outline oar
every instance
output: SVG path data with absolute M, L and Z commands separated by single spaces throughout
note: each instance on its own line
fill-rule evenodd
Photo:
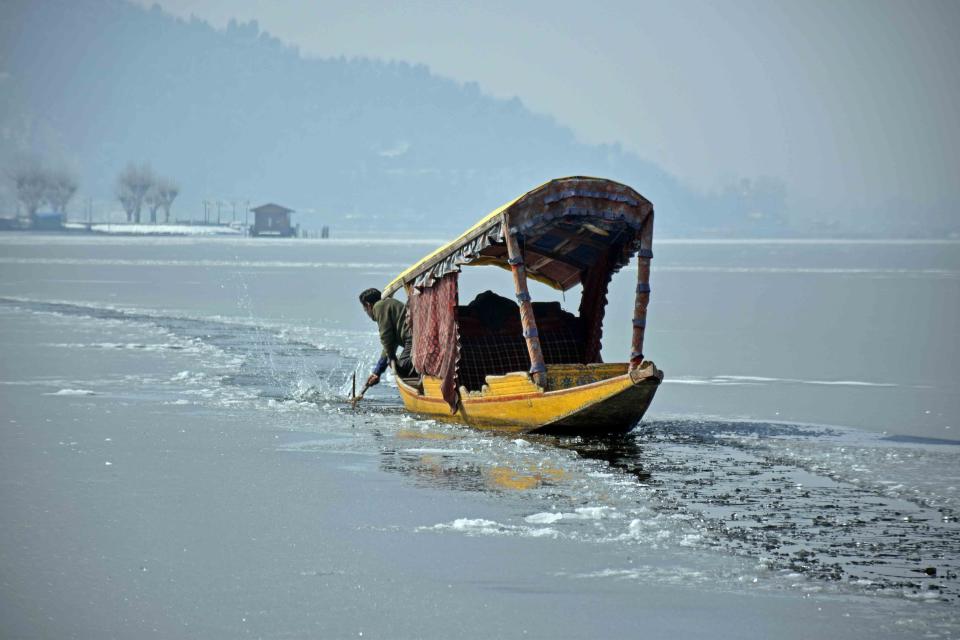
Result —
M 353 408 L 356 408 L 357 403 L 362 399 L 365 393 L 369 388 L 369 384 L 365 384 L 359 395 L 356 394 L 356 371 L 353 374 L 352 380 L 351 401 Z

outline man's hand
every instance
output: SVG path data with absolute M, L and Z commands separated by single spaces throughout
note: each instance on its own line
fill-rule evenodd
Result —
M 380 380 L 380 376 L 376 374 L 371 374 L 366 382 L 366 387 L 372 387 L 378 384 Z

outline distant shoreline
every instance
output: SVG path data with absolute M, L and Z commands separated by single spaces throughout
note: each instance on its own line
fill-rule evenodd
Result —
M 960 238 L 941 238 L 931 237 L 909 238 L 843 237 L 834 238 L 788 237 L 746 238 L 740 237 L 667 237 L 657 239 L 654 245 L 703 245 L 707 246 L 762 245 L 807 246 L 824 245 L 920 245 L 943 246 L 960 245 Z M 66 237 L 115 238 L 133 239 L 138 238 L 241 239 L 259 240 L 241 231 L 234 230 L 223 232 L 224 227 L 213 225 L 195 225 L 199 228 L 215 227 L 216 231 L 199 232 L 159 231 L 105 231 L 66 228 L 57 230 L 0 229 L 0 238 L 18 236 Z M 439 234 L 430 239 L 405 231 L 367 231 L 355 230 L 344 230 L 334 238 L 267 238 L 271 242 L 290 241 L 298 243 L 314 241 L 331 244 L 369 243 L 394 244 L 398 241 L 434 246 L 446 243 L 456 235 L 452 233 L 448 235 Z M 191 227 L 189 225 L 156 225 L 161 226 Z M 124 227 L 128 225 L 111 223 L 112 227 Z

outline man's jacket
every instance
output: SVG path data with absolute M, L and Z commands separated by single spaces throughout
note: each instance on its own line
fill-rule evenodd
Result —
M 378 326 L 381 344 L 383 348 L 381 359 L 385 366 L 390 361 L 395 359 L 397 350 L 403 347 L 406 341 L 410 336 L 410 330 L 406 322 L 406 305 L 392 298 L 384 298 L 374 304 L 372 310 L 372 315 Z

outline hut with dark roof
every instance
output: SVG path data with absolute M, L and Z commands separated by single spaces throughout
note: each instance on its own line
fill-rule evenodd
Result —
M 291 225 L 291 217 L 292 210 L 273 203 L 269 203 L 252 209 L 255 215 L 255 220 L 250 230 L 251 236 L 280 237 L 292 237 L 296 235 L 296 228 Z

